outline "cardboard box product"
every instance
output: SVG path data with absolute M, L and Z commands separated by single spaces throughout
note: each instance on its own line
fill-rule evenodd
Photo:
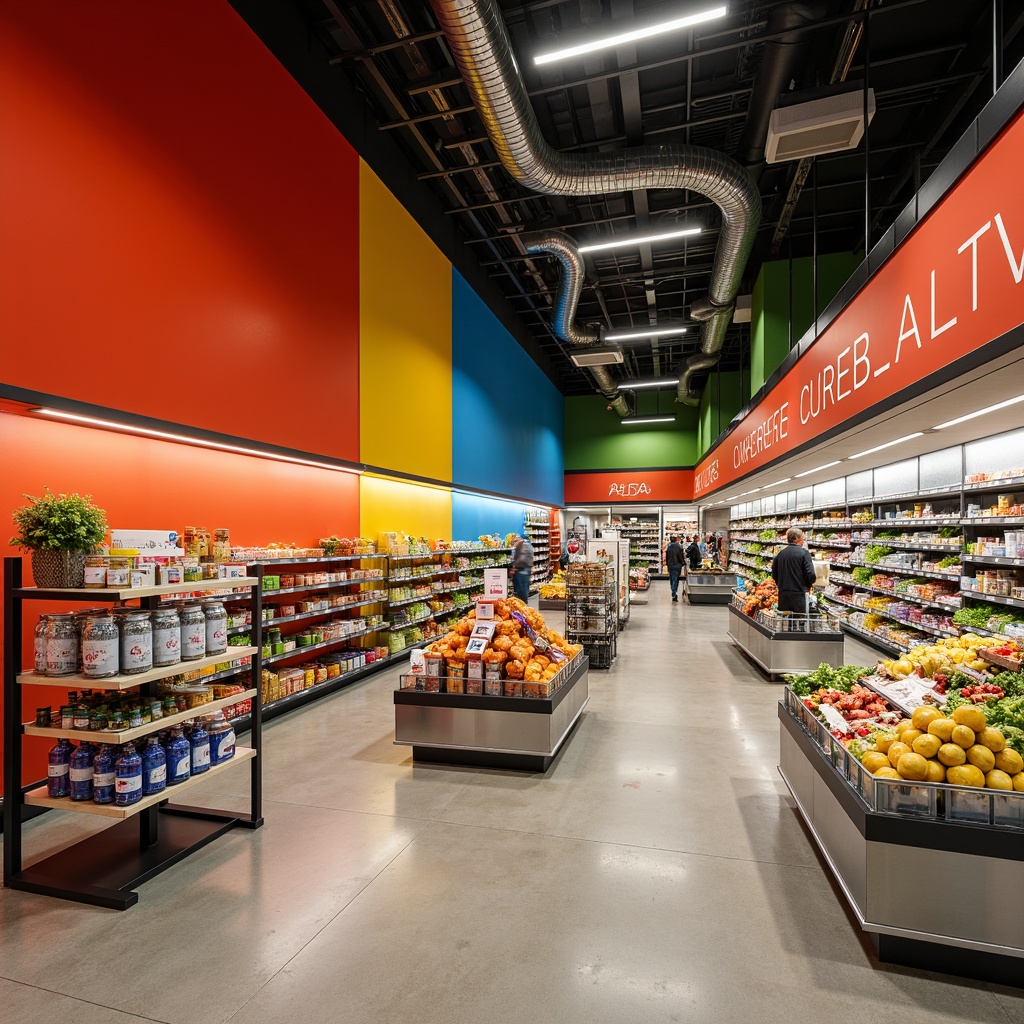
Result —
M 184 550 L 179 547 L 177 531 L 155 530 L 120 530 L 111 530 L 111 551 L 118 549 L 137 549 L 138 553 L 153 554 L 163 554 L 171 556 L 184 556 Z

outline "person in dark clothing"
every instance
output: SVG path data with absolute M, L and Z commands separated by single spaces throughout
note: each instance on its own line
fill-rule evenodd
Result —
M 787 546 L 777 553 L 772 562 L 772 577 L 779 589 L 778 610 L 805 613 L 809 610 L 807 598 L 816 576 L 811 556 L 804 546 L 805 533 L 796 526 L 787 531 Z
M 666 549 L 665 562 L 669 577 L 672 601 L 677 602 L 678 598 L 677 594 L 680 575 L 685 561 L 683 549 L 679 542 L 679 536 L 672 536 L 671 541 Z
M 529 595 L 531 571 L 534 558 L 534 552 L 529 539 L 524 536 L 519 536 L 514 544 L 512 552 L 511 565 L 513 588 L 514 595 L 519 598 L 526 604 L 529 600 Z
M 690 571 L 697 571 L 702 568 L 703 558 L 698 541 L 695 535 L 686 549 L 685 554 L 689 564 Z

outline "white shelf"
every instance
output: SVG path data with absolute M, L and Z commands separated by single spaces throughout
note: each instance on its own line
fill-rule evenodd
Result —
M 232 579 L 201 580 L 188 583 L 159 585 L 136 588 L 21 588 L 21 597 L 39 599 L 44 596 L 56 599 L 71 597 L 85 597 L 118 601 L 154 596 L 180 595 L 185 598 L 192 594 L 228 590 L 238 588 L 251 588 L 257 585 L 258 579 L 251 577 Z
M 89 801 L 71 801 L 69 797 L 49 798 L 45 785 L 29 791 L 24 798 L 24 804 L 55 810 L 63 810 L 120 819 L 131 817 L 143 810 L 171 799 L 177 794 L 221 773 L 236 764 L 256 758 L 256 751 L 250 748 L 236 747 L 234 758 L 220 765 L 212 766 L 205 772 L 173 786 L 169 786 L 159 793 L 143 797 L 140 801 L 128 806 L 119 806 L 115 804 L 99 804 Z
M 57 727 L 40 727 L 28 722 L 22 727 L 26 735 L 54 738 L 67 738 L 87 742 L 98 742 L 116 744 L 123 744 L 183 722 L 204 716 L 254 697 L 258 691 L 254 689 L 248 689 L 241 693 L 218 699 L 191 709 L 162 717 L 142 726 L 119 731 L 99 730 L 65 729 Z
M 65 689 L 85 687 L 93 690 L 122 691 L 133 689 L 143 684 L 227 662 L 236 662 L 257 652 L 257 648 L 252 646 L 229 646 L 226 652 L 204 658 L 179 662 L 173 665 L 156 667 L 146 672 L 130 675 L 120 675 L 99 679 L 77 674 L 61 676 L 44 676 L 33 671 L 20 673 L 16 679 L 19 685 L 39 685 L 60 687 Z

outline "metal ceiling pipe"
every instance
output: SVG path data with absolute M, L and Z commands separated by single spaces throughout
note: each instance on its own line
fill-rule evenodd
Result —
M 506 171 L 524 187 L 550 195 L 586 196 L 656 188 L 688 189 L 710 198 L 721 210 L 722 223 L 711 276 L 708 300 L 716 312 L 704 324 L 701 342 L 703 355 L 716 357 L 722 346 L 746 262 L 755 240 L 761 209 L 759 192 L 748 174 L 740 165 L 720 152 L 693 146 L 632 147 L 613 155 L 558 153 L 544 139 L 515 61 L 506 27 L 495 0 L 431 0 L 432 9 L 483 123 Z M 677 400 L 693 404 L 683 385 L 693 373 L 681 375 Z
M 601 343 L 603 332 L 599 325 L 578 327 L 575 322 L 577 306 L 585 277 L 585 265 L 574 240 L 563 232 L 547 231 L 526 234 L 520 237 L 528 254 L 548 254 L 555 258 L 560 267 L 559 284 L 552 304 L 551 327 L 557 337 L 571 347 L 581 347 Z M 589 368 L 597 389 L 609 401 L 610 407 L 621 416 L 629 415 L 631 411 L 625 396 L 618 392 L 616 383 L 607 368 L 599 366 Z

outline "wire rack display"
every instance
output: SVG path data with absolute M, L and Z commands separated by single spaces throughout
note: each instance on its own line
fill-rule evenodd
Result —
M 572 643 L 581 644 L 590 658 L 591 668 L 609 668 L 616 655 L 616 643 L 618 608 L 613 566 L 596 563 L 582 563 L 568 567 L 566 575 L 566 638 Z
M 782 612 L 761 609 L 757 614 L 756 621 L 774 632 L 780 633 L 841 634 L 838 618 L 827 614 Z

